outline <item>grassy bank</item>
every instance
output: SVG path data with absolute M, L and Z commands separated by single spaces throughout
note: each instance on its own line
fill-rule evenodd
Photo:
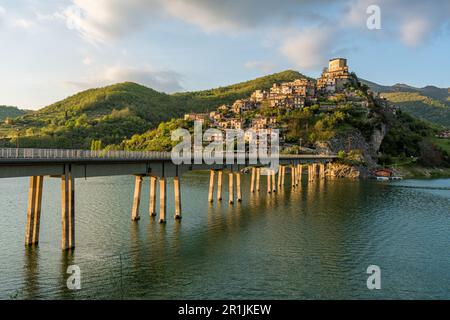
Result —
M 436 168 L 424 167 L 420 165 L 414 164 L 416 165 L 408 164 L 409 165 L 396 166 L 395 168 L 403 178 L 407 179 L 416 178 L 450 178 L 450 168 L 446 168 L 440 167 Z

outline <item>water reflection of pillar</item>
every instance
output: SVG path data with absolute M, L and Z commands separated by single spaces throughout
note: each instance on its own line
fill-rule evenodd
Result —
M 275 193 L 277 192 L 276 183 L 276 174 L 274 170 L 271 170 L 272 180 L 272 192 Z
M 316 167 L 315 164 L 312 164 L 308 165 L 309 172 L 308 174 L 309 178 L 308 180 L 309 182 L 313 182 L 315 179 L 315 171 Z
M 306 193 L 306 198 L 305 205 L 306 207 L 315 205 L 314 204 L 314 200 L 315 192 L 314 188 L 315 184 L 313 182 L 312 165 L 308 165 L 308 181 L 307 188 L 305 188 L 303 193 Z M 307 209 L 306 212 L 308 211 Z
M 332 164 L 329 162 L 328 161 L 326 170 L 328 178 L 330 179 L 334 177 L 332 170 Z
M 282 166 L 281 168 L 282 170 L 281 185 L 284 189 L 285 181 L 285 176 L 286 170 L 286 166 Z
M 63 289 L 60 294 L 62 294 L 58 297 L 61 299 L 74 299 L 74 294 L 78 291 L 76 290 L 69 290 L 67 287 L 67 281 L 69 276 L 71 276 L 66 272 L 68 271 L 68 267 L 75 264 L 74 261 L 73 251 L 62 251 L 61 255 L 61 259 L 59 275 L 60 275 L 59 280 L 60 288 L 64 288 Z
M 278 179 L 277 183 L 278 185 L 278 189 L 280 189 L 282 184 L 282 172 L 283 166 L 279 166 L 278 171 Z
M 62 212 L 61 219 L 62 231 L 61 246 L 63 250 L 71 249 L 75 247 L 75 180 L 73 176 L 70 171 L 69 166 L 66 166 L 65 173 L 61 179 L 62 206 Z
M 320 171 L 319 169 L 320 180 L 321 179 L 325 179 L 325 164 L 321 163 L 319 166 Z
M 139 224 L 133 223 L 131 224 L 130 225 L 130 238 L 132 249 L 132 251 L 134 251 L 140 248 L 139 233 Z
M 290 167 L 291 171 L 291 187 L 294 188 L 295 188 L 295 166 L 292 166 Z
M 298 171 L 298 185 L 300 185 L 301 187 L 302 177 L 302 165 L 300 164 L 297 165 Z
M 267 193 L 270 194 L 271 192 L 271 176 L 272 178 L 270 171 L 268 170 L 266 170 L 266 175 L 267 189 Z
M 35 299 L 39 297 L 39 290 L 38 279 L 39 271 L 38 273 L 39 267 L 39 250 L 35 247 L 27 247 L 25 251 L 24 262 L 24 269 L 23 267 L 24 277 L 23 275 L 25 285 L 24 288 L 24 297 L 17 297 L 20 298 L 31 299 Z
M 314 184 L 315 188 L 314 187 L 315 198 L 314 196 L 315 206 L 317 206 L 318 207 L 320 212 L 325 212 L 327 207 L 328 203 L 326 200 L 327 196 L 325 188 L 325 181 L 324 179 L 320 179 Z
M 249 199 L 249 203 L 248 205 L 252 207 L 256 206 L 260 204 L 260 193 L 255 191 Z M 256 169 L 255 171 L 255 179 L 256 177 Z
M 296 193 L 294 189 L 294 192 L 290 192 L 289 197 L 290 197 L 290 201 L 293 202 L 299 203 L 297 202 L 301 200 L 301 194 L 303 193 L 297 192 Z M 295 171 L 297 171 L 296 169 L 295 167 Z

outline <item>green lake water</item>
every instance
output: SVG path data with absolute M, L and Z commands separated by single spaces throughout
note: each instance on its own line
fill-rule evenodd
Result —
M 0 299 L 7 299 L 131 299 L 364 299 L 397 298 L 450 299 L 450 180 L 407 180 L 390 183 L 371 181 L 330 180 L 308 184 L 304 179 L 302 186 L 291 191 L 289 178 L 285 189 L 267 196 L 264 177 L 260 194 L 249 194 L 249 175 L 243 175 L 243 201 L 232 206 L 227 203 L 227 180 L 224 174 L 223 202 L 209 205 L 207 199 L 208 173 L 187 173 L 182 178 L 182 196 L 183 218 L 180 223 L 172 219 L 173 209 L 172 180 L 168 186 L 168 222 L 164 226 L 148 216 L 148 179 L 144 181 L 140 222 L 132 222 L 130 218 L 134 184 L 134 177 L 117 177 L 78 179 L 76 183 L 76 248 L 71 254 L 60 250 L 61 229 L 60 222 L 60 179 L 45 178 L 39 248 L 27 249 L 24 244 L 29 179 L 0 179 Z M 373 263 L 381 268 L 381 290 L 368 290 L 366 268 Z M 81 272 L 81 290 L 71 291 L 66 286 L 68 265 L 79 265 Z

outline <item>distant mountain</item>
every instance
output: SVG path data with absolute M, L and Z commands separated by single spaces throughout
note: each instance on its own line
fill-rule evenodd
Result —
M 441 126 L 450 127 L 450 88 L 440 88 L 433 86 L 427 86 L 422 88 L 418 88 L 404 84 L 396 84 L 392 86 L 387 86 L 381 85 L 365 80 L 360 79 L 361 82 L 367 84 L 372 90 L 377 92 L 399 107 L 413 116 L 433 123 Z
M 169 95 L 135 83 L 127 82 L 100 88 L 86 90 L 34 112 L 25 114 L 15 119 L 13 124 L 0 124 L 0 138 L 16 136 L 15 132 L 19 131 L 21 145 L 30 147 L 89 148 L 93 140 L 102 140 L 102 144 L 115 144 L 137 133 L 141 133 L 149 129 L 157 127 L 159 123 L 175 117 L 179 117 L 189 111 L 200 112 L 215 110 L 220 104 L 230 103 L 237 99 L 248 97 L 255 89 L 268 89 L 275 83 L 291 81 L 304 76 L 296 71 L 289 70 L 277 73 L 252 80 L 228 86 L 202 91 L 177 93 Z
M 6 119 L 7 118 L 14 118 L 25 114 L 31 111 L 26 110 L 23 110 L 16 107 L 10 106 L 6 106 L 0 105 L 0 121 L 2 121 Z

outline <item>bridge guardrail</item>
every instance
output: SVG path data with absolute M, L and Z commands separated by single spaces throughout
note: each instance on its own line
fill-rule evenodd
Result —
M 140 151 L 92 150 L 62 149 L 47 149 L 25 148 L 0 148 L 0 159 L 80 159 L 88 160 L 91 159 L 121 159 L 125 160 L 142 159 L 170 159 L 172 153 L 168 152 Z
M 88 150 L 66 149 L 49 149 L 27 148 L 0 148 L 0 159 L 24 159 L 28 160 L 33 159 L 40 160 L 51 159 L 72 160 L 76 159 L 85 160 L 103 159 L 132 160 L 146 159 L 171 160 L 171 152 L 143 151 L 108 150 Z M 311 155 L 303 155 L 281 154 L 280 153 L 279 158 L 299 158 L 302 156 L 313 156 Z M 243 153 L 244 153 L 246 158 L 249 154 L 248 152 L 237 152 L 233 154 L 237 158 L 242 158 Z M 331 158 L 336 156 L 333 154 L 329 154 L 325 155 L 313 155 L 319 158 L 324 157 Z M 213 153 L 211 157 L 221 157 L 217 153 Z M 226 152 L 219 153 L 224 157 L 228 156 Z M 267 154 L 263 157 L 270 157 L 272 156 Z M 202 152 L 199 152 L 199 156 L 202 156 Z

